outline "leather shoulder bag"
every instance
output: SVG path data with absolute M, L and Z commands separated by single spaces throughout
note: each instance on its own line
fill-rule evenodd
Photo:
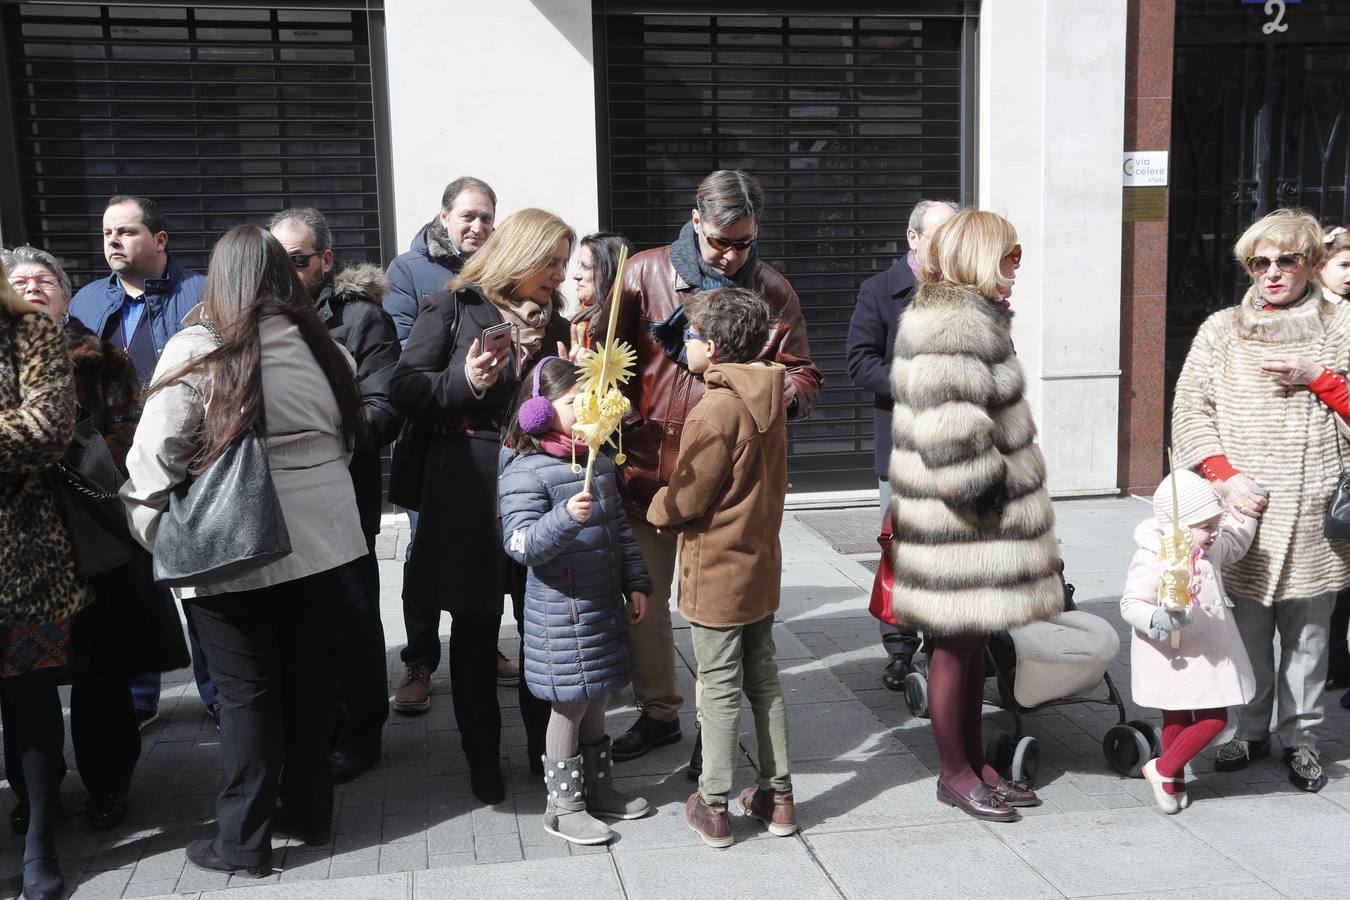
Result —
M 131 535 L 123 505 L 118 495 L 123 478 L 117 468 L 103 435 L 94 427 L 92 417 L 86 416 L 76 424 L 74 436 L 60 462 L 45 473 L 70 539 L 76 575 L 85 579 L 104 574 L 124 565 L 145 551 Z
M 1324 535 L 1329 539 L 1350 539 L 1350 473 L 1347 473 L 1341 449 L 1341 437 L 1334 418 L 1331 420 L 1340 472 L 1337 483 L 1329 499 L 1324 516 Z

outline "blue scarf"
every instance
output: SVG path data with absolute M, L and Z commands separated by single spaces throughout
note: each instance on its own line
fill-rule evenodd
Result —
M 743 264 L 733 276 L 727 276 L 706 264 L 702 257 L 696 233 L 691 222 L 686 222 L 675 242 L 670 245 L 669 255 L 673 266 L 684 281 L 700 290 L 709 290 L 724 287 L 744 287 L 750 280 L 757 267 L 757 247 L 752 245 Z M 688 368 L 683 334 L 688 322 L 683 306 L 679 306 L 665 321 L 653 324 L 651 330 L 654 339 L 668 356 L 682 366 Z

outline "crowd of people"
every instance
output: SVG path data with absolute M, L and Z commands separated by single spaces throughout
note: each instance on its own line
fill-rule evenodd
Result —
M 23 896 L 56 898 L 64 888 L 54 841 L 65 741 L 59 685 L 70 684 L 71 734 L 91 828 L 111 829 L 124 817 L 142 729 L 156 718 L 161 673 L 191 665 L 205 710 L 220 727 L 224 775 L 214 837 L 189 843 L 186 858 L 201 869 L 263 876 L 270 872 L 274 831 L 320 846 L 332 839 L 333 787 L 379 764 L 385 718 L 428 711 L 446 611 L 451 699 L 473 795 L 486 805 L 506 799 L 498 684 L 517 684 L 531 770 L 547 790 L 544 830 L 578 845 L 613 840 L 605 819 L 641 819 L 651 806 L 613 787 L 614 765 L 683 739 L 670 601 L 679 562 L 678 609 L 691 626 L 698 672 L 687 825 L 710 847 L 731 845 L 731 807 L 784 836 L 796 832 L 788 721 L 771 632 L 782 568 L 778 535 L 787 487 L 787 422 L 808 417 L 823 385 L 792 284 L 757 254 L 766 198 L 752 174 L 722 169 L 704 178 L 672 242 L 629 258 L 613 310 L 623 235 L 578 235 L 553 213 L 526 207 L 497 222 L 497 195 L 483 180 L 462 176 L 444 190 L 439 213 L 388 267 L 336 263 L 331 229 L 319 209 L 291 208 L 221 236 L 202 276 L 172 258 L 168 225 L 153 199 L 113 196 L 102 216 L 107 275 L 76 292 L 57 257 L 27 245 L 0 254 L 0 523 L 7 528 L 0 699 L 14 832 L 24 833 Z M 1163 710 L 1162 754 L 1142 770 L 1168 813 L 1185 807 L 1185 767 L 1239 708 L 1237 736 L 1219 748 L 1214 767 L 1231 771 L 1269 753 L 1272 715 L 1293 783 L 1310 791 L 1326 784 L 1315 744 L 1325 684 L 1349 681 L 1350 549 L 1322 533 L 1350 408 L 1350 235 L 1284 209 L 1253 224 L 1234 253 L 1253 281 L 1248 296 L 1201 327 L 1177 387 L 1173 431 L 1179 470 L 1159 487 L 1156 516 L 1142 525 L 1120 612 L 1134 628 L 1134 698 Z M 892 528 L 893 626 L 882 626 L 885 686 L 900 689 L 921 644 L 927 648 L 928 703 L 941 763 L 936 798 L 985 821 L 1013 821 L 1039 798 L 986 761 L 980 726 L 988 636 L 1063 611 L 1064 595 L 1045 469 L 1011 336 L 1012 296 L 1023 251 L 1012 223 L 995 214 L 926 199 L 912 211 L 906 256 L 862 285 L 848 336 L 848 373 L 876 398 L 877 479 Z M 573 433 L 583 360 L 610 330 L 637 353 L 620 455 L 593 451 Z M 408 510 L 413 528 L 403 577 L 404 670 L 390 698 L 374 548 L 382 503 L 381 452 L 393 445 L 388 500 Z M 226 532 L 264 544 L 217 564 L 179 528 L 193 502 L 226 518 Z M 1158 605 L 1159 586 L 1176 581 L 1158 546 L 1182 527 L 1194 602 L 1183 612 Z M 742 694 L 756 722 L 758 782 L 735 793 Z M 604 726 L 607 700 L 630 683 L 641 715 L 612 741 Z M 507 595 L 521 641 L 515 661 L 497 648 Z M 271 504 L 230 509 L 230 475 L 238 475 Z M 562 290 L 570 268 L 577 304 L 570 317 Z

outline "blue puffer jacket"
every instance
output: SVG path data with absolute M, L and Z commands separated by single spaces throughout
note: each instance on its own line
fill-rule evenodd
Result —
M 566 508 L 567 501 L 581 490 L 584 475 L 572 471 L 570 459 L 559 459 L 544 453 L 519 454 L 507 448 L 500 453 L 499 506 L 505 549 L 514 560 L 528 567 L 524 608 L 524 677 L 533 696 L 554 702 L 577 702 L 599 698 L 629 683 L 635 666 L 624 604 L 628 592 L 650 593 L 653 586 L 622 508 L 614 463 L 603 455 L 597 458 L 592 479 L 592 517 L 584 526 L 574 520 Z

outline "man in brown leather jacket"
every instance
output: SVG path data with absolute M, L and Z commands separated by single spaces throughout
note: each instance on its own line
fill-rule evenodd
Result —
M 646 521 L 646 510 L 655 492 L 670 481 L 686 416 L 703 394 L 703 382 L 686 368 L 683 301 L 700 290 L 735 286 L 755 291 L 766 301 L 777 320 L 760 357 L 786 366 L 785 404 L 789 420 L 805 419 L 817 400 L 824 377 L 812 362 L 801 307 L 795 291 L 782 275 L 757 257 L 756 242 L 764 204 L 763 189 L 752 175 L 735 169 L 712 172 L 699 184 L 691 217 L 673 244 L 639 253 L 627 263 L 616 336 L 637 350 L 637 373 L 626 389 L 634 407 L 623 433 L 625 496 L 630 522 L 655 585 L 645 618 L 631 629 L 637 663 L 634 692 L 642 713 L 636 723 L 613 743 L 614 759 L 632 759 L 657 746 L 680 741 L 679 714 L 683 701 L 675 676 L 675 653 L 669 606 L 676 554 L 676 535 L 659 532 Z M 593 334 L 603 339 L 606 323 L 597 320 Z M 697 748 L 690 768 L 702 765 Z

